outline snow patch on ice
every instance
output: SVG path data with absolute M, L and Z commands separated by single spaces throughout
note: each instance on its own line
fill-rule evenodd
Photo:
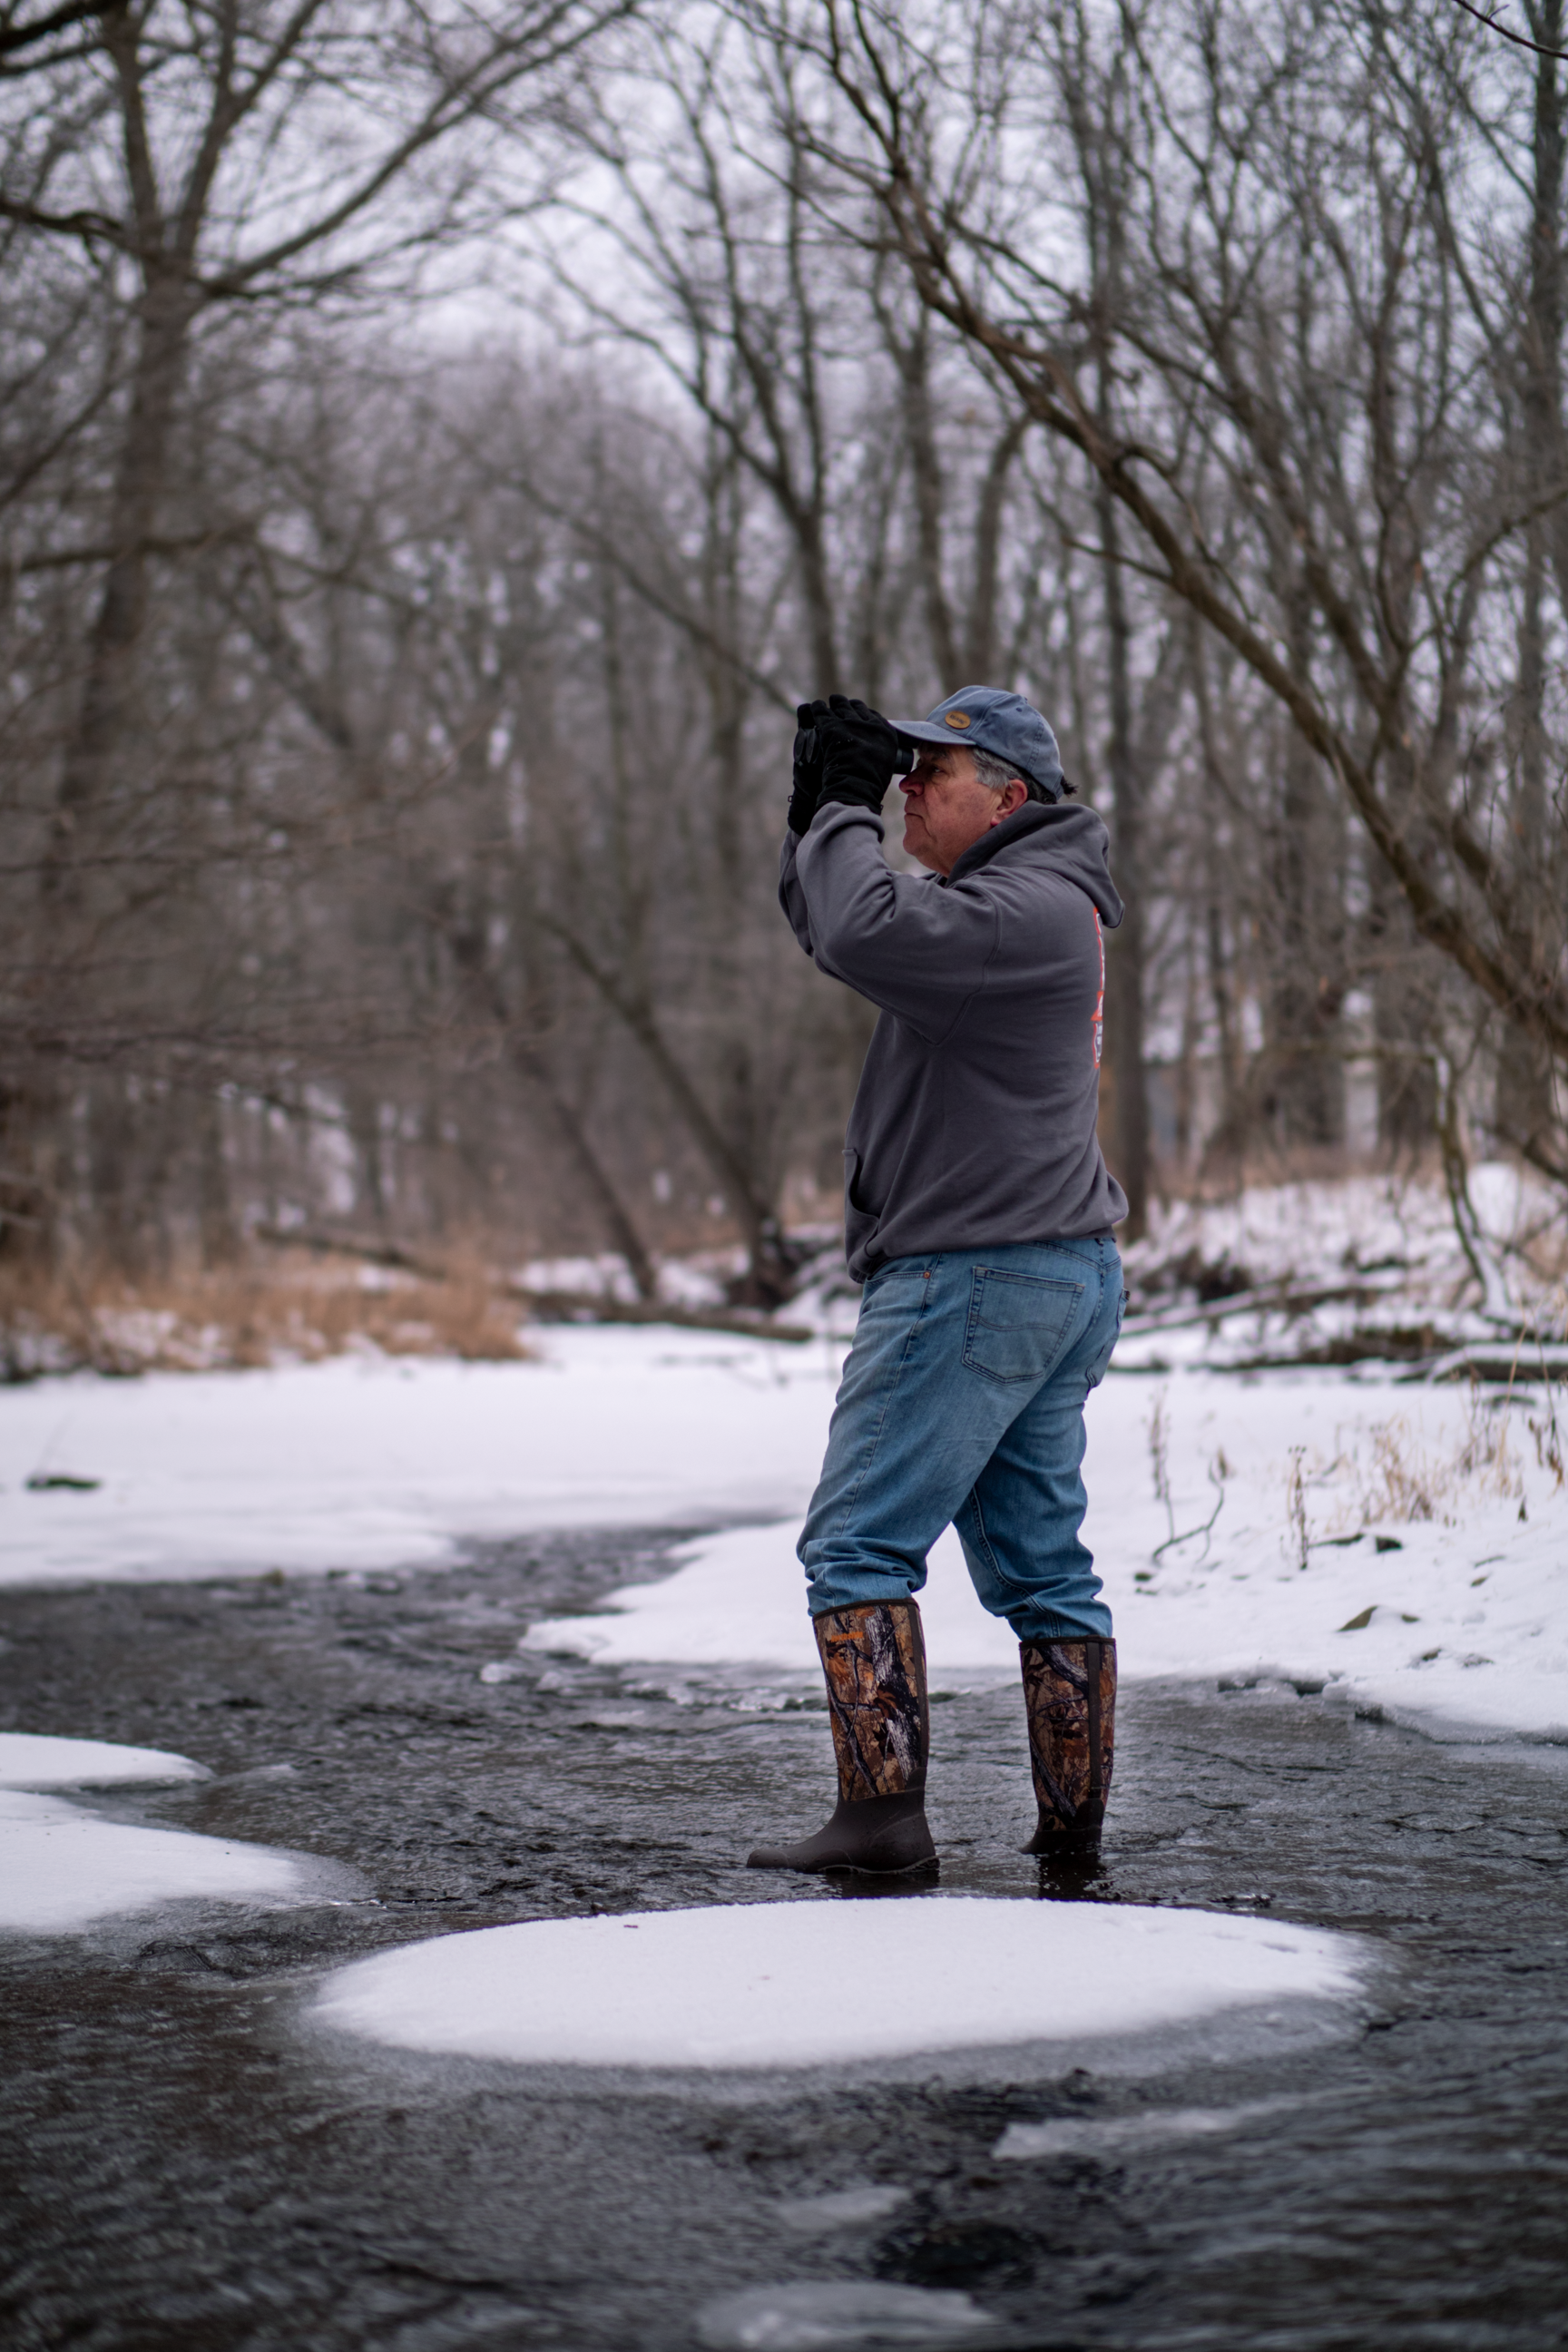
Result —
M 1184 2139 L 1212 2137 L 1240 2129 L 1254 2121 L 1300 2108 L 1301 2100 L 1280 2097 L 1240 2103 L 1226 2109 L 1188 2107 L 1142 2110 L 1127 2115 L 1105 2117 L 1055 2117 L 1037 2123 L 1010 2124 L 991 2152 L 996 2159 L 1033 2159 L 1068 2156 L 1110 2154 L 1127 2148 Z
M 80 1930 L 110 1917 L 145 1912 L 180 1900 L 270 1902 L 305 1898 L 310 1867 L 299 1858 L 241 1842 L 109 1820 L 46 1790 L 148 1787 L 208 1780 L 207 1768 L 178 1754 L 103 1741 L 0 1732 L 0 1931 L 48 1935 Z
M 775 2208 L 777 2218 L 787 2227 L 805 2234 L 821 2234 L 880 2221 L 909 2200 L 910 2190 L 896 2186 L 868 2183 L 809 2198 L 784 2200 Z
M 896 1903 L 790 1902 L 526 1923 L 436 1938 L 349 1965 L 327 1979 L 314 2012 L 326 2025 L 394 2047 L 529 2063 L 719 2070 L 804 2067 L 1147 2032 L 1259 2003 L 1342 1998 L 1357 1987 L 1364 1955 L 1350 1939 L 1310 1928 L 1192 1911 L 943 1896 Z M 898 1984 L 898 1998 L 845 1998 L 842 1988 Z
M 31 1790 L 69 1788 L 102 1788 L 120 1784 L 157 1785 L 209 1778 L 206 1768 L 186 1758 L 163 1751 L 100 1741 L 8 1732 L 0 1734 L 0 1789 Z
M 58 1797 L 7 1790 L 0 1792 L 0 1930 L 48 1934 L 79 1930 L 110 1916 L 147 1911 L 178 1900 L 264 1901 L 296 1896 L 301 1885 L 299 1866 L 288 1856 L 237 1842 L 101 1820 Z
M 848 2281 L 792 2283 L 752 2289 L 711 2302 L 697 2316 L 697 2340 L 712 2352 L 826 2352 L 835 2347 L 919 2345 L 935 2347 L 966 2341 L 995 2322 L 963 2292 Z
M 817 1658 L 806 1609 L 804 1579 L 795 1550 L 798 1522 L 733 1530 L 690 1546 L 678 1572 L 658 1581 L 624 1587 L 607 1596 L 601 1613 L 544 1620 L 521 1638 L 521 1650 L 580 1655 L 602 1664 L 678 1664 L 695 1668 L 742 1664 L 816 1672 Z M 956 1536 L 950 1529 L 932 1550 L 931 1580 L 921 1597 L 927 1648 L 935 1675 L 976 1668 L 1017 1671 L 1017 1642 L 1005 1623 L 986 1614 L 973 1595 Z

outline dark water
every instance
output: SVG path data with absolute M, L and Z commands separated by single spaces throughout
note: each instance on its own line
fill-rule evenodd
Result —
M 814 1824 L 827 1780 L 825 1718 L 714 1684 L 689 1688 L 539 1658 L 509 1683 L 478 1681 L 542 1608 L 579 1605 L 658 1559 L 655 1540 L 570 1536 L 486 1549 L 452 1574 L 0 1596 L 0 1725 L 178 1748 L 215 1768 L 211 1784 L 97 1801 L 105 1811 L 304 1850 L 356 1872 L 364 1897 L 269 1913 L 224 1909 L 5 1948 L 0 2154 L 5 2346 L 227 2352 L 229 2347 L 670 2347 L 692 2345 L 716 2301 L 775 2284 L 816 2290 L 805 2325 L 752 2319 L 756 2344 L 858 2342 L 856 2294 L 888 2286 L 963 2293 L 994 2324 L 958 2339 L 1004 2347 L 1538 2347 L 1568 2343 L 1568 1812 L 1563 1751 L 1446 1748 L 1290 1690 L 1133 1686 L 1123 1695 L 1113 1835 L 1091 1885 L 1047 1887 L 1016 1849 L 1028 1815 L 1018 1696 L 993 1689 L 937 1706 L 935 1822 L 948 1888 L 1258 1910 L 1370 1936 L 1387 1958 L 1348 2031 L 1334 2040 L 1235 2038 L 1130 2069 L 1088 2051 L 984 2080 L 916 2063 L 871 2081 L 771 2078 L 749 2091 L 584 2074 L 569 2090 L 500 2068 L 389 2057 L 302 2029 L 301 2010 L 325 1965 L 455 1927 L 585 1911 L 838 1895 L 737 1867 L 754 1834 Z M 791 2204 L 869 2183 L 905 2192 L 882 2216 L 807 2229 Z M 1052 2116 L 1080 2126 L 1061 2153 L 1019 2163 L 992 2154 L 1007 2126 Z M 1226 2129 L 1171 2137 L 1160 2118 L 1179 2108 L 1228 2111 Z M 707 2319 L 708 2340 L 744 2341 L 743 2321 Z

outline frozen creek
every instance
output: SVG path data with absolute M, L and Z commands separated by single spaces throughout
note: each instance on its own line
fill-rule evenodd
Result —
M 316 1855 L 360 1876 L 365 1897 L 184 1911 L 5 1946 L 0 2152 L 5 2256 L 0 2327 L 7 2345 L 226 2352 L 243 2347 L 600 2347 L 971 2342 L 1003 2347 L 1530 2347 L 1558 2340 L 1568 2065 L 1563 1894 L 1568 1750 L 1441 1745 L 1287 1685 L 1135 1685 L 1123 1696 L 1113 1836 L 1086 1885 L 1046 1884 L 1016 1851 L 1028 1814 L 1018 1693 L 979 1675 L 936 1706 L 933 1811 L 948 1893 L 1192 1906 L 1351 1932 L 1385 1955 L 1363 2003 L 1336 2027 L 1238 2021 L 1139 2052 L 1110 2047 L 729 2082 L 558 2073 L 365 2048 L 312 2027 L 310 2006 L 325 1970 L 443 1932 L 532 1919 L 839 1895 L 736 1868 L 757 1832 L 814 1822 L 827 1781 L 826 1723 L 792 1682 L 567 1661 L 516 1641 L 542 1610 L 578 1611 L 653 1565 L 668 1539 L 619 1531 L 484 1545 L 459 1568 L 315 1580 L 134 1585 L 0 1595 L 0 1725 L 192 1754 L 214 1778 L 94 1799 L 100 1815 Z

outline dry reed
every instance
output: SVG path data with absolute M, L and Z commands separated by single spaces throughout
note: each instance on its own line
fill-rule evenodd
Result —
M 0 1282 L 0 1379 L 12 1381 L 77 1368 L 125 1376 L 150 1370 L 205 1370 L 314 1360 L 360 1349 L 394 1356 L 449 1356 L 470 1361 L 520 1360 L 530 1353 L 519 1335 L 520 1312 L 478 1262 L 455 1264 L 444 1279 L 398 1275 L 300 1256 L 215 1269 L 185 1267 L 146 1279 L 17 1272 Z

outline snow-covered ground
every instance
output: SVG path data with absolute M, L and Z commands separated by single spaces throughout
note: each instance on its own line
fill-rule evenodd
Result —
M 761 1904 L 520 1924 L 433 1939 L 349 1965 L 330 1978 L 314 2009 L 322 2023 L 395 2047 L 532 2063 L 724 2069 L 836 2065 L 952 2048 L 1000 2047 L 1171 2028 L 1251 2006 L 1346 1997 L 1359 1983 L 1363 1957 L 1353 1940 L 1300 1927 L 1174 1909 L 941 1897 L 915 1903 Z M 846 1998 L 847 1987 L 899 1986 L 896 2000 Z
M 564 1525 L 688 1525 L 706 1519 L 772 1521 L 703 1543 L 681 1575 L 630 1596 L 623 1612 L 537 1629 L 534 1643 L 679 1666 L 741 1663 L 812 1670 L 793 1538 L 819 1464 L 843 1343 L 786 1348 L 740 1338 L 649 1328 L 563 1328 L 543 1334 L 539 1360 L 498 1365 L 354 1359 L 269 1370 L 103 1381 L 86 1375 L 0 1392 L 0 1580 L 20 1583 L 371 1568 L 454 1559 L 460 1538 Z M 1512 1397 L 1315 1370 L 1238 1379 L 1199 1368 L 1141 1379 L 1114 1370 L 1089 1405 L 1089 1533 L 1115 1611 L 1125 1675 L 1281 1675 L 1317 1682 L 1405 1719 L 1568 1738 L 1568 1497 L 1552 1464 L 1568 1433 L 1553 1426 L 1551 1389 L 1519 1383 Z M 934 1674 L 1015 1668 L 1011 1636 L 977 1609 L 952 1535 L 935 1548 L 925 1604 Z M 57 1476 L 100 1481 L 92 1490 L 46 1483 Z
M 56 1794 L 33 1793 L 41 1790 L 159 1784 L 205 1778 L 203 1767 L 183 1757 L 100 1742 L 0 1734 L 0 1930 L 48 1935 L 80 1930 L 109 1917 L 157 1910 L 177 1901 L 271 1903 L 301 1899 L 308 1874 L 294 1858 L 253 1844 L 105 1820 Z
M 1200 1371 L 1157 1381 L 1110 1379 L 1090 1404 L 1087 1530 L 1115 1613 L 1122 1675 L 1294 1681 L 1323 1685 L 1348 1703 L 1435 1730 L 1486 1730 L 1568 1740 L 1568 1496 L 1537 1456 L 1526 1407 L 1500 1411 L 1455 1389 L 1411 1391 L 1322 1373 L 1274 1374 L 1247 1383 Z M 676 1576 L 610 1596 L 606 1613 L 541 1622 L 523 1638 L 530 1648 L 699 1670 L 734 1662 L 810 1675 L 816 1667 L 791 1525 L 734 1530 L 695 1545 Z M 975 1602 L 956 1538 L 950 1530 L 934 1549 L 922 1604 L 933 1681 L 1018 1670 L 1014 1637 Z
M 1229 1199 L 1156 1203 L 1146 1235 L 1123 1252 L 1132 1305 L 1120 1353 L 1124 1370 L 1382 1360 L 1426 1367 L 1474 1354 L 1506 1366 L 1516 1355 L 1528 1376 L 1546 1356 L 1563 1378 L 1568 1366 L 1568 1231 L 1561 1192 L 1528 1170 L 1485 1162 L 1468 1172 L 1472 1249 L 1481 1264 L 1484 1286 L 1460 1241 L 1447 1188 L 1430 1171 L 1250 1187 Z
M 542 1526 L 675 1525 L 696 1518 L 780 1514 L 802 1507 L 816 1468 L 841 1347 L 796 1348 L 665 1328 L 559 1327 L 541 1334 L 536 1361 L 494 1364 L 359 1356 L 262 1370 L 150 1374 L 133 1382 L 84 1374 L 0 1391 L 0 1582 L 193 1576 L 428 1562 L 447 1556 L 456 1537 L 507 1535 Z M 92 1490 L 47 1481 L 94 1480 Z

